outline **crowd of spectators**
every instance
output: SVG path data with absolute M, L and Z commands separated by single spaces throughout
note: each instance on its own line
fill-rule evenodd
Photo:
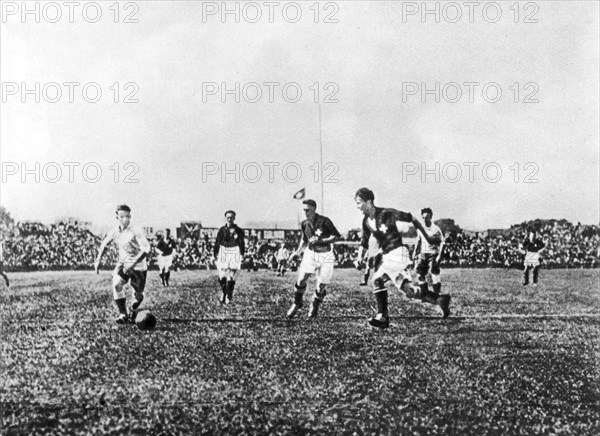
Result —
M 454 232 L 447 235 L 445 252 L 442 263 L 443 266 L 472 267 L 492 267 L 521 268 L 523 259 L 522 243 L 526 236 L 528 229 L 535 229 L 539 238 L 544 242 L 545 247 L 541 255 L 543 266 L 550 268 L 595 268 L 599 266 L 600 250 L 600 226 L 584 226 L 580 224 L 573 224 L 565 220 L 536 220 L 513 226 L 502 234 L 490 234 L 486 232 L 481 236 L 470 235 L 465 232 L 460 233 Z
M 446 246 L 442 260 L 442 267 L 488 267 L 521 268 L 523 259 L 522 243 L 528 228 L 535 227 L 546 246 L 541 256 L 546 267 L 555 268 L 594 268 L 599 266 L 600 248 L 600 226 L 575 225 L 563 220 L 537 221 L 517 225 L 499 233 L 486 232 L 477 235 L 462 231 L 451 231 L 446 236 Z M 87 269 L 92 268 L 102 236 L 93 234 L 86 226 L 61 222 L 49 225 L 27 222 L 2 227 L 5 269 L 10 270 Z M 173 267 L 177 269 L 212 269 L 213 235 L 201 232 L 199 237 L 186 236 L 177 240 L 178 248 L 174 256 Z M 298 245 L 298 240 L 261 240 L 253 234 L 248 238 L 242 267 L 251 270 L 277 267 L 276 252 L 283 243 L 292 253 Z M 344 242 L 335 245 L 335 266 L 339 268 L 352 267 L 357 252 L 359 235 L 355 231 L 350 233 Z M 116 250 L 112 246 L 103 258 L 103 268 L 110 268 L 116 263 Z M 156 268 L 156 254 L 153 247 L 148 259 L 150 268 Z M 289 267 L 294 271 L 298 266 L 296 260 L 289 260 Z

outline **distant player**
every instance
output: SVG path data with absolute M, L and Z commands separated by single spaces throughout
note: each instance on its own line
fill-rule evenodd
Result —
M 355 195 L 355 200 L 358 208 L 364 215 L 362 226 L 363 230 L 361 245 L 359 249 L 357 262 L 362 261 L 364 252 L 368 247 L 369 236 L 373 235 L 378 241 L 382 257 L 373 276 L 374 294 L 377 303 L 378 311 L 377 315 L 369 320 L 369 324 L 382 329 L 389 327 L 388 294 L 386 282 L 391 281 L 409 297 L 419 295 L 420 289 L 412 285 L 409 268 L 413 265 L 407 248 L 403 243 L 401 234 L 397 227 L 396 221 L 412 223 L 415 228 L 423 233 L 424 238 L 432 245 L 435 241 L 427 234 L 419 221 L 413 218 L 411 214 L 388 208 L 379 208 L 374 205 L 374 194 L 369 188 L 360 188 Z M 444 318 L 449 315 L 450 295 L 444 295 L 437 298 L 436 302 L 443 310 Z
M 244 231 L 235 224 L 236 214 L 233 210 L 225 211 L 226 225 L 220 228 L 217 234 L 214 247 L 214 255 L 215 261 L 218 271 L 219 282 L 222 292 L 222 304 L 228 304 L 232 301 L 235 284 L 235 276 L 241 267 L 241 262 L 245 252 L 245 239 Z
M 290 251 L 286 248 L 285 244 L 282 244 L 276 254 L 276 258 L 278 263 L 277 270 L 277 276 L 284 276 L 287 267 L 287 263 L 290 256 Z
M 298 272 L 298 278 L 295 284 L 295 295 L 294 302 L 286 314 L 288 318 L 294 317 L 303 304 L 303 296 L 307 287 L 307 281 L 312 274 L 316 276 L 316 287 L 314 297 L 309 315 L 310 319 L 318 316 L 318 310 L 326 295 L 326 285 L 330 283 L 332 277 L 335 257 L 334 256 L 332 244 L 342 236 L 338 231 L 329 218 L 316 213 L 317 204 L 314 200 L 308 199 L 303 201 L 303 209 L 307 219 L 301 222 L 302 237 L 298 247 L 292 257 L 298 257 L 303 251 L 304 254 Z
M 540 253 L 545 249 L 545 245 L 541 239 L 537 237 L 536 230 L 533 228 L 528 228 L 527 235 L 523 243 L 523 250 L 525 254 L 524 263 L 523 286 L 527 286 L 529 283 L 529 271 L 533 269 L 533 285 L 537 287 L 538 281 L 538 276 L 540 265 Z
M 155 248 L 157 252 L 157 258 L 159 270 L 159 275 L 161 279 L 163 286 L 169 287 L 170 271 L 173 261 L 173 253 L 177 247 L 175 240 L 171 236 L 170 229 L 167 228 L 165 237 L 161 231 L 157 232 L 156 237 L 157 242 Z
M 4 262 L 4 252 L 3 241 L 0 241 L 0 276 L 2 276 L 4 280 L 7 287 L 11 286 L 10 285 L 8 277 L 4 269 L 3 260 Z
M 434 239 L 434 243 L 430 244 L 420 230 L 418 233 L 418 237 L 413 257 L 417 265 L 416 270 L 421 290 L 421 300 L 427 302 L 434 303 L 440 295 L 441 289 L 441 273 L 440 264 L 444 246 L 444 235 L 441 229 L 437 225 L 432 222 L 433 213 L 431 208 L 425 208 L 420 211 L 424 222 L 424 230 L 430 237 Z M 426 277 L 430 270 L 433 287 L 433 292 L 429 291 Z
M 119 312 L 119 317 L 115 320 L 119 324 L 124 324 L 135 318 L 135 312 L 143 301 L 147 272 L 147 263 L 146 259 L 150 251 L 150 245 L 143 232 L 140 228 L 131 225 L 131 209 L 126 205 L 119 205 L 116 210 L 116 217 L 119 222 L 118 226 L 110 231 L 102 242 L 99 251 L 95 264 L 96 273 L 98 273 L 102 256 L 109 243 L 115 242 L 118 248 L 118 259 L 116 267 L 113 273 L 112 285 L 113 289 L 113 296 Z M 132 305 L 131 318 L 126 306 L 126 296 L 124 288 L 129 281 L 134 290 L 135 299 Z

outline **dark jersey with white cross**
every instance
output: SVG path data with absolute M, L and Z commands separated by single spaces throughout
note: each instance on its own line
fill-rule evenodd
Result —
M 332 248 L 330 243 L 324 243 L 318 240 L 314 242 L 308 242 L 314 235 L 319 239 L 326 239 L 332 236 L 340 237 L 340 234 L 330 219 L 324 216 L 317 214 L 316 213 L 314 219 L 311 223 L 308 219 L 301 222 L 302 238 L 303 242 L 308 243 L 308 248 L 316 252 L 329 252 Z
M 383 254 L 386 254 L 395 249 L 403 245 L 402 236 L 396 225 L 396 221 L 409 222 L 413 221 L 413 216 L 409 213 L 402 212 L 392 208 L 381 208 L 375 207 L 375 218 L 371 220 L 368 216 L 364 216 L 362 226 L 363 232 L 361 241 L 361 245 L 364 249 L 368 249 L 368 242 L 371 235 L 375 237 Z
M 226 225 L 220 228 L 217 235 L 215 242 L 214 249 L 214 256 L 217 257 L 221 246 L 226 247 L 233 247 L 238 246 L 240 250 L 240 254 L 244 256 L 245 250 L 244 231 L 236 225 L 234 223 L 229 227 Z
M 535 238 L 533 238 L 533 241 L 530 241 L 529 238 L 526 238 L 523 244 L 524 249 L 528 252 L 537 252 L 546 246 L 545 245 L 541 239 Z

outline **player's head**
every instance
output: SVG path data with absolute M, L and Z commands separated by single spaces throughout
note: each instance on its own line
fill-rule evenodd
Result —
M 428 207 L 421 209 L 421 215 L 427 226 L 430 226 L 431 224 L 432 219 L 433 215 L 432 209 Z
M 311 199 L 307 199 L 302 202 L 303 204 L 303 209 L 307 218 L 310 219 L 315 216 L 316 212 L 317 205 L 316 201 L 315 201 Z
M 117 206 L 116 211 L 116 217 L 119 222 L 120 225 L 123 229 L 128 227 L 131 217 L 131 208 L 124 204 L 122 204 Z
M 374 193 L 369 188 L 363 187 L 358 190 L 355 194 L 354 198 L 358 209 L 366 215 L 374 206 Z
M 164 236 L 162 231 L 157 231 L 156 235 L 155 233 L 155 237 L 158 241 L 159 240 L 163 239 L 163 235 Z
M 536 231 L 535 227 L 531 227 L 530 225 L 527 230 L 527 235 L 529 239 L 533 239 L 536 235 Z
M 236 212 L 232 210 L 227 210 L 224 215 L 226 219 L 227 224 L 229 225 L 234 223 L 236 218 Z

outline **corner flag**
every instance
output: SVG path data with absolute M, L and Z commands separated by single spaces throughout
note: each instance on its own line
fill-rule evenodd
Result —
M 304 199 L 305 197 L 305 188 L 302 188 L 302 189 L 295 193 L 293 197 L 294 199 L 299 200 Z

